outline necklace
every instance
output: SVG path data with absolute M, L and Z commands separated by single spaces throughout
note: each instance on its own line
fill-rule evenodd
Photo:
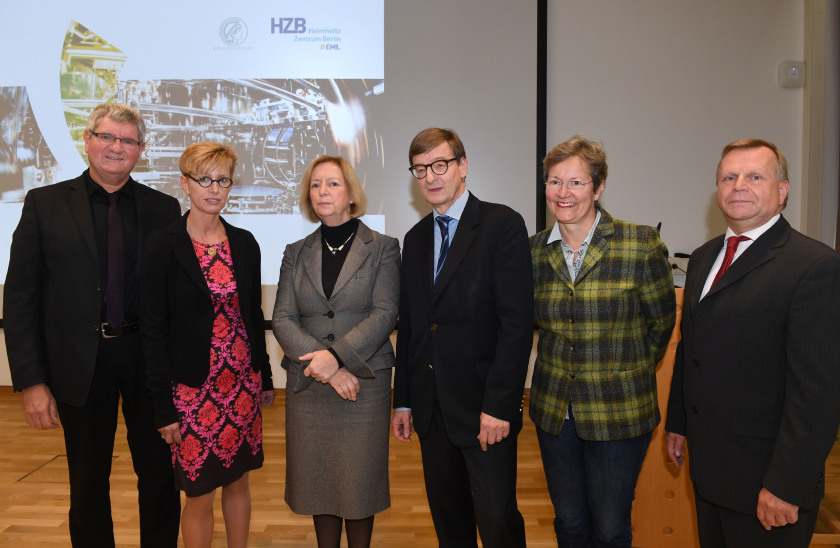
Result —
M 324 236 L 324 242 L 329 250 L 334 257 L 337 252 L 342 251 L 345 245 L 348 243 L 355 233 L 354 231 L 340 246 L 336 247 L 332 247 Z

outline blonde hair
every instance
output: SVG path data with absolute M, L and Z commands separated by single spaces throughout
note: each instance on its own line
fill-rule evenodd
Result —
M 366 213 L 367 201 L 364 191 L 352 166 L 343 158 L 336 156 L 322 156 L 315 159 L 310 165 L 301 180 L 299 202 L 300 210 L 309 221 L 318 223 L 320 219 L 312 205 L 310 197 L 310 185 L 312 174 L 315 168 L 321 164 L 330 163 L 337 165 L 341 170 L 348 192 L 351 203 L 350 208 L 351 219 L 361 217 Z
M 231 179 L 233 179 L 233 175 L 236 167 L 237 160 L 237 156 L 233 148 L 216 142 L 200 142 L 187 147 L 182 154 L 179 160 L 179 168 L 182 174 L 187 175 L 192 175 L 204 173 L 208 173 L 218 168 L 228 167 Z

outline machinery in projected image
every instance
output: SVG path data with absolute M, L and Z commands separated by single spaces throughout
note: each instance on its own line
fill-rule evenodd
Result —
M 188 208 L 179 184 L 179 158 L 186 146 L 203 141 L 218 141 L 234 147 L 239 158 L 226 213 L 293 213 L 297 207 L 297 183 L 311 161 L 324 153 L 347 157 L 364 181 L 366 168 L 382 169 L 381 147 L 366 123 L 366 104 L 383 91 L 383 81 L 316 79 L 270 79 L 246 78 L 121 80 L 120 76 L 127 57 L 122 51 L 77 22 L 73 22 L 66 33 L 59 66 L 59 83 L 67 132 L 84 160 L 84 133 L 90 112 L 100 103 L 113 102 L 125 103 L 139 110 L 146 124 L 145 150 L 132 173 L 137 180 L 181 199 Z M 55 182 L 55 173 L 60 170 L 33 114 L 25 88 L 0 88 L 0 201 L 22 201 L 27 190 Z M 66 137 L 50 134 L 50 141 Z
M 0 202 L 22 201 L 27 189 L 54 183 L 56 162 L 40 131 L 32 113 L 26 89 L 22 87 L 0 87 Z
M 318 156 L 338 151 L 331 132 L 318 82 L 303 80 L 164 80 L 145 82 L 120 82 L 115 99 L 138 109 L 144 117 L 147 127 L 146 150 L 135 170 L 135 176 L 146 184 L 180 197 L 178 159 L 185 148 L 193 143 L 210 140 L 229 144 L 236 150 L 239 160 L 226 211 L 232 213 L 260 212 L 273 213 L 292 213 L 297 204 L 297 182 L 309 163 Z

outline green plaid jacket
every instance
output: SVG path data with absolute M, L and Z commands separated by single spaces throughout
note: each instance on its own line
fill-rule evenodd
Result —
M 530 237 L 535 289 L 535 322 L 539 332 L 538 351 L 531 385 L 529 414 L 536 426 L 553 435 L 559 434 L 571 401 L 578 436 L 585 440 L 604 441 L 625 439 L 651 432 L 660 421 L 656 390 L 655 366 L 663 356 L 675 323 L 676 302 L 667 249 L 655 229 L 614 219 L 601 208 L 601 216 L 575 282 L 571 281 L 559 241 L 547 245 L 551 228 Z

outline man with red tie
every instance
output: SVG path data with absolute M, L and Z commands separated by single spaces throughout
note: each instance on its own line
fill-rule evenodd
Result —
M 691 448 L 690 471 L 694 487 L 701 547 L 808 548 L 824 491 L 824 464 L 840 425 L 840 343 L 837 332 L 840 321 L 840 256 L 827 246 L 795 231 L 781 214 L 787 202 L 789 187 L 786 158 L 772 143 L 759 139 L 741 139 L 724 147 L 717 172 L 717 201 L 728 226 L 727 233 L 706 243 L 692 254 L 688 268 L 681 326 L 682 340 L 678 346 L 666 421 L 666 443 L 670 459 L 678 466 L 683 465 L 686 438 Z

